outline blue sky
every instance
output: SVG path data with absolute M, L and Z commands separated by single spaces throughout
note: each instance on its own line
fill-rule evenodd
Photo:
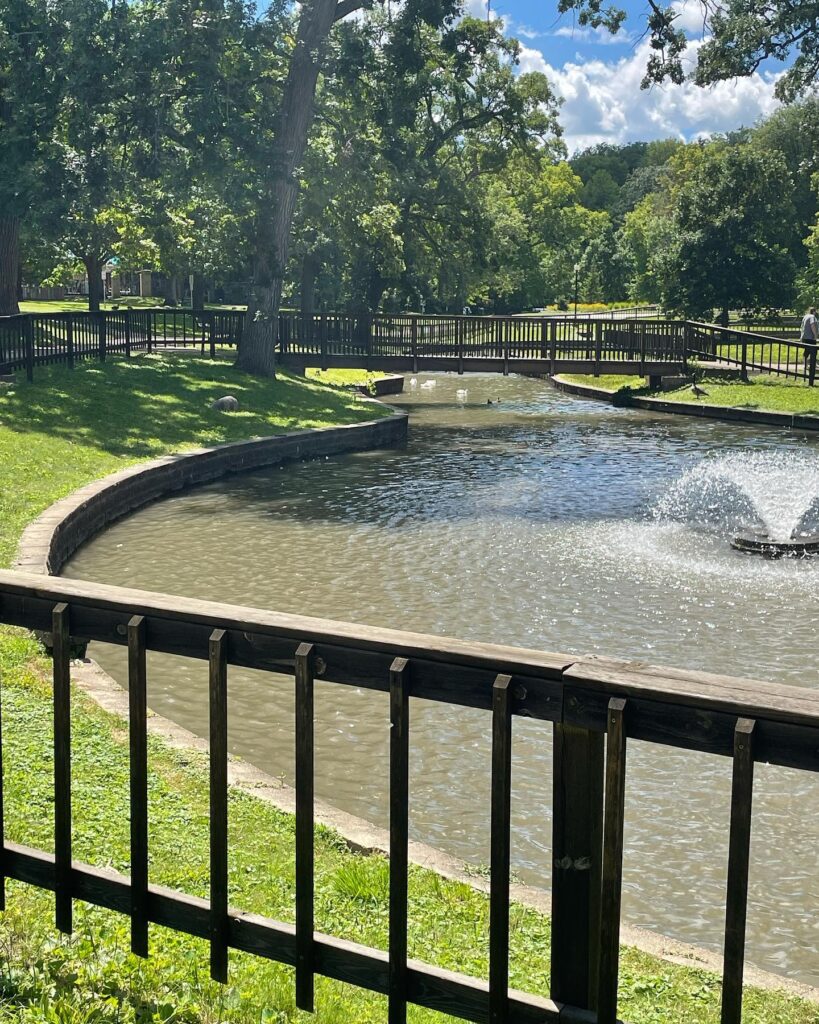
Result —
M 570 15 L 557 16 L 555 3 L 545 3 L 534 0 L 491 0 L 492 16 L 502 17 L 507 32 L 518 37 L 523 47 L 522 68 L 544 71 L 564 101 L 561 115 L 566 141 L 570 151 L 603 141 L 616 143 L 672 137 L 690 140 L 752 124 L 777 107 L 773 96 L 775 70 L 765 71 L 736 82 L 722 83 L 705 90 L 691 84 L 640 89 L 648 49 L 643 34 L 647 4 L 638 0 L 619 0 L 629 15 L 623 31 L 616 37 L 577 27 Z M 680 20 L 695 48 L 702 35 L 702 9 L 698 0 L 674 0 L 680 11 Z M 471 13 L 486 16 L 486 0 L 465 0 Z

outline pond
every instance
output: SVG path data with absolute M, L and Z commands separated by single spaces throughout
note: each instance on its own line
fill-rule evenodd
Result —
M 71 577 L 363 623 L 568 653 L 595 653 L 818 687 L 819 559 L 768 561 L 731 550 L 728 537 L 750 494 L 773 516 L 789 514 L 819 477 L 817 440 L 782 431 L 633 411 L 560 394 L 543 381 L 519 377 L 422 375 L 398 401 L 411 411 L 410 446 L 280 467 L 229 479 L 158 502 L 115 525 L 80 551 L 64 572 Z M 727 759 L 634 742 L 629 749 L 623 920 L 708 947 L 721 949 L 731 765 Z M 758 765 L 755 794 L 748 956 L 759 966 L 819 985 L 819 780 L 809 774 Z M 489 719 L 480 712 L 418 701 L 412 716 L 411 835 L 480 866 L 488 861 Z M 324 684 L 317 687 L 316 795 L 354 814 L 384 825 L 387 820 L 387 701 L 384 695 Z M 548 887 L 550 874 L 551 730 L 546 723 L 515 722 L 513 769 L 513 870 L 526 883 Z M 293 680 L 230 669 L 230 748 L 259 767 L 293 782 Z M 155 655 L 149 660 L 149 704 L 199 734 L 207 734 L 207 664 Z M 123 650 L 97 647 L 92 653 L 118 680 L 127 679 Z

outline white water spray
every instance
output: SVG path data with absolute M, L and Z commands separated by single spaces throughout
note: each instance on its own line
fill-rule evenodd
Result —
M 814 452 L 735 452 L 715 458 L 706 458 L 676 481 L 653 510 L 656 518 L 692 522 L 733 533 L 743 529 L 763 529 L 772 540 L 782 542 L 819 531 L 819 458 Z

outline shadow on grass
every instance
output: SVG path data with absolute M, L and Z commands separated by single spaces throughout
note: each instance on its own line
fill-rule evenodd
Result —
M 197 356 L 152 356 L 80 365 L 73 371 L 62 368 L 38 368 L 34 383 L 18 382 L 0 397 L 0 425 L 19 433 L 37 433 L 95 447 L 115 455 L 146 457 L 190 445 L 207 445 L 277 433 L 300 427 L 315 427 L 368 420 L 380 415 L 378 409 L 352 395 L 282 373 L 276 379 L 256 378 L 240 373 L 228 361 L 214 361 Z M 211 409 L 210 402 L 229 393 L 239 399 L 239 412 L 228 414 Z

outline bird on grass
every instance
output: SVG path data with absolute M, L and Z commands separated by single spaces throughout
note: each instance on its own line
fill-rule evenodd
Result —
M 692 383 L 690 390 L 697 398 L 708 395 L 707 391 L 700 387 L 696 383 Z

